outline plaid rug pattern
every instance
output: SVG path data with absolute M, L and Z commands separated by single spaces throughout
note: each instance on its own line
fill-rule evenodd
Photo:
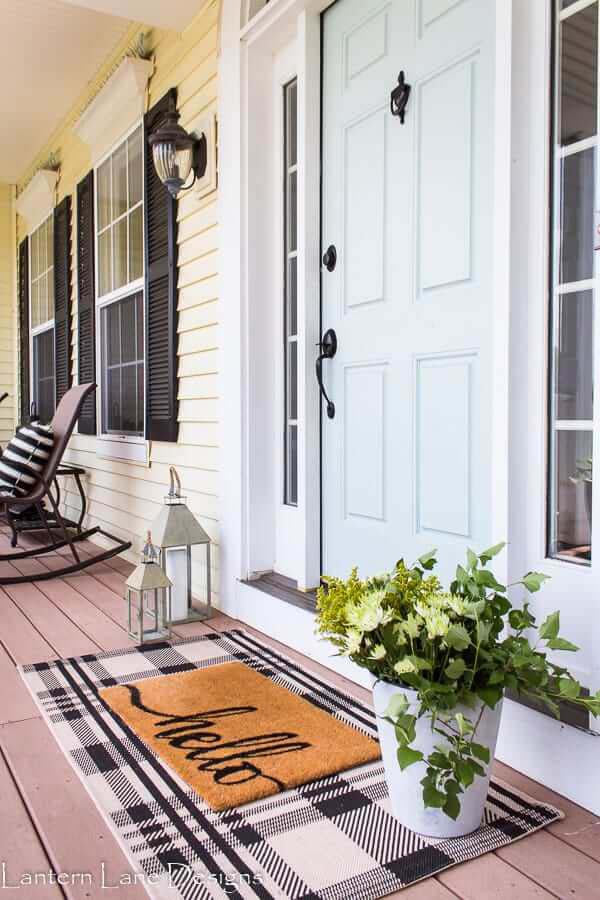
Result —
M 241 662 L 367 734 L 377 736 L 376 720 L 372 710 L 245 632 L 239 630 L 187 640 L 25 666 L 20 670 L 50 729 L 122 846 L 134 873 L 142 873 L 147 893 L 157 900 L 180 897 L 189 900 L 224 897 L 302 900 L 375 900 L 444 869 L 515 841 L 562 817 L 559 809 L 537 802 L 496 781 L 492 782 L 482 825 L 472 836 L 442 841 L 424 838 L 407 830 L 391 815 L 383 767 L 380 761 L 226 812 L 215 812 L 169 768 L 107 707 L 98 694 L 103 688 L 233 661 Z

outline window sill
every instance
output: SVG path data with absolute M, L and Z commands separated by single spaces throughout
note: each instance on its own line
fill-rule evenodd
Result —
M 149 442 L 141 438 L 113 438 L 101 436 L 97 439 L 96 452 L 97 456 L 102 458 L 116 460 L 120 462 L 128 462 L 137 465 L 149 467 L 150 463 L 149 456 Z

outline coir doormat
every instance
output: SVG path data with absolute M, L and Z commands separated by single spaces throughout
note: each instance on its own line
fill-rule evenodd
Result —
M 376 737 L 376 721 L 373 711 L 242 630 L 158 646 L 130 649 L 23 667 L 22 674 L 57 741 L 127 855 L 132 870 L 155 900 L 214 898 L 288 898 L 292 900 L 375 900 L 460 863 L 516 841 L 563 817 L 557 809 L 534 800 L 498 781 L 492 782 L 481 828 L 465 838 L 437 841 L 411 833 L 391 815 L 383 767 L 379 760 L 228 811 L 216 811 L 144 742 L 101 696 L 107 688 L 239 662 L 368 736 Z
M 144 741 L 216 810 L 229 809 L 380 759 L 379 745 L 375 740 L 243 663 L 233 662 L 108 688 L 100 696 Z

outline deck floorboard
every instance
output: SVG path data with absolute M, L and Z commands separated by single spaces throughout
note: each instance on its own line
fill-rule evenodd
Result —
M 123 853 L 48 730 L 14 666 L 34 662 L 127 646 L 124 581 L 133 566 L 124 560 L 116 558 L 64 579 L 0 588 L 0 746 L 6 758 L 0 757 L 0 802 L 9 822 L 14 822 L 15 839 L 1 841 L 0 858 L 11 858 L 12 871 L 41 871 L 50 866 L 63 871 L 91 871 L 99 880 L 101 860 L 106 862 L 109 882 L 130 871 Z M 392 896 L 401 900 L 540 900 L 565 897 L 586 900 L 600 897 L 600 824 L 597 817 L 500 763 L 494 765 L 497 776 L 540 800 L 562 807 L 567 818 L 520 842 L 447 871 Z M 174 636 L 183 638 L 241 627 L 302 667 L 311 670 L 361 702 L 370 703 L 369 692 L 245 624 L 218 613 L 209 622 L 177 626 Z M 147 896 L 140 886 L 120 887 L 117 893 L 71 884 L 63 888 L 43 886 L 27 888 L 32 900 L 116 896 L 136 899 Z M 17 563 L 17 569 L 28 573 L 59 568 L 67 550 L 36 561 Z M 4 552 L 8 544 L 6 532 L 0 531 L 0 546 Z M 21 546 L 35 546 L 33 537 L 24 535 Z M 1 572 L 12 570 L 13 563 L 0 563 Z M 82 546 L 84 556 L 95 551 L 93 545 Z

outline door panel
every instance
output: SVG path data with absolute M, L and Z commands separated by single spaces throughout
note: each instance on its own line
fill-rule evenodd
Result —
M 323 417 L 323 553 L 325 574 L 345 575 L 355 563 L 365 575 L 390 568 L 400 556 L 412 558 L 436 545 L 448 575 L 467 545 L 480 546 L 505 537 L 495 535 L 489 517 L 493 474 L 491 468 L 492 206 L 493 202 L 494 0 L 459 0 L 455 4 L 396 0 L 365 7 L 364 0 L 340 0 L 323 15 L 323 246 L 336 245 L 339 263 L 333 272 L 322 269 L 322 327 L 336 329 L 338 354 L 324 363 L 325 384 L 338 410 L 333 420 Z M 412 87 L 404 124 L 390 112 L 390 93 L 402 69 Z

